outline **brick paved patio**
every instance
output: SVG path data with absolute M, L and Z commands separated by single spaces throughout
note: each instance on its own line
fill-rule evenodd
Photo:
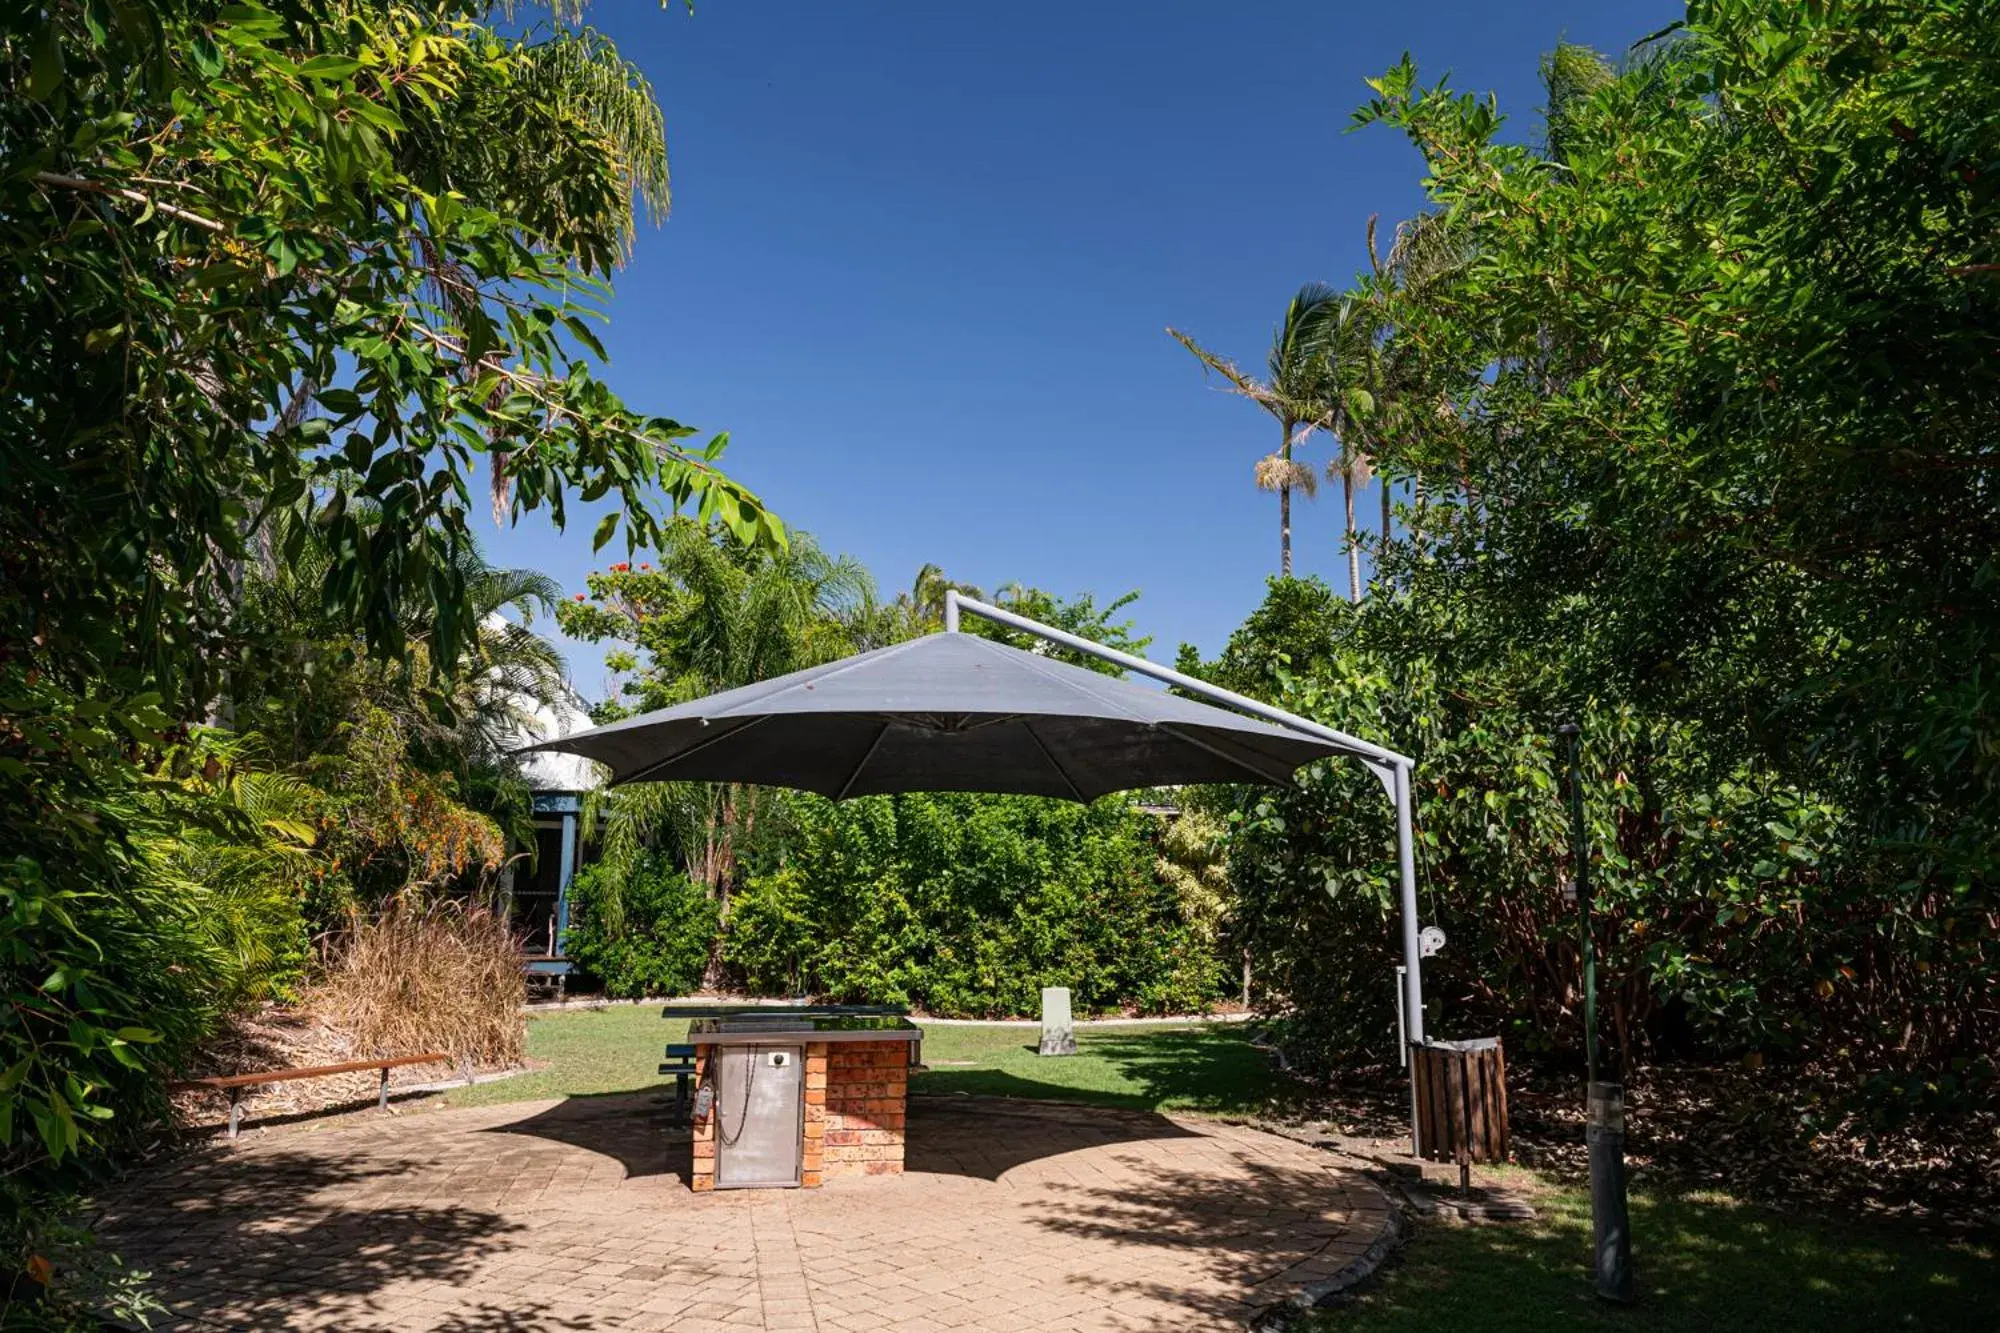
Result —
M 185 1328 L 541 1330 L 1037 1330 L 1230 1328 L 1345 1265 L 1387 1225 L 1388 1204 L 1374 1186 L 1323 1153 L 1252 1129 L 1138 1113 L 974 1099 L 912 1100 L 907 1175 L 839 1180 L 818 1191 L 689 1192 L 687 1132 L 666 1129 L 664 1098 L 648 1093 L 355 1120 L 251 1134 L 237 1147 L 215 1145 L 129 1180 L 104 1206 L 107 1236 L 135 1266 L 150 1269 Z

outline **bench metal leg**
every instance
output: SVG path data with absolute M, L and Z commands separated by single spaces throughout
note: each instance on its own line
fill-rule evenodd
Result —
M 681 1072 L 676 1075 L 676 1088 L 675 1117 L 676 1123 L 684 1123 L 688 1117 L 691 1072 Z
M 241 1104 L 241 1090 L 233 1088 L 228 1090 L 229 1107 L 228 1138 L 232 1140 L 236 1139 L 239 1133 Z
M 378 1102 L 378 1109 L 386 1111 L 389 1105 L 390 1069 L 385 1065 L 380 1071 Z

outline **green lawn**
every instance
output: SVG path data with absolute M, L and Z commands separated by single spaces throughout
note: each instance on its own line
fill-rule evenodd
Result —
M 1391 1330 L 1478 1329 L 1490 1333 L 1552 1329 L 1772 1333 L 1800 1328 L 1814 1333 L 1886 1329 L 1989 1330 L 2000 1328 L 2000 1282 L 1993 1249 L 1777 1213 L 1715 1194 L 1682 1195 L 1639 1188 L 1630 1199 L 1640 1303 L 1624 1309 L 1597 1300 L 1588 1272 L 1592 1241 L 1588 1195 L 1550 1188 L 1533 1199 L 1541 1215 L 1534 1224 L 1430 1225 L 1421 1228 L 1399 1262 L 1351 1308 L 1318 1316 L 1311 1325 L 1315 1333 L 1378 1333 Z
M 1599 1304 L 1586 1274 L 1591 1239 L 1587 1196 L 1543 1185 L 1530 1173 L 1509 1171 L 1509 1181 L 1532 1191 L 1541 1216 L 1533 1225 L 1424 1226 L 1395 1265 L 1354 1307 L 1315 1318 L 1315 1333 L 1374 1333 L 1378 1330 L 1477 1329 L 1497 1333 L 1554 1328 L 1666 1331 L 1910 1329 L 2000 1329 L 2000 1278 L 1992 1249 L 1771 1212 L 1722 1197 L 1637 1189 L 1631 1202 L 1642 1302 L 1629 1310 Z M 929 1027 L 923 1045 L 928 1071 L 913 1080 L 914 1091 L 1078 1100 L 1131 1108 L 1223 1113 L 1257 1112 L 1282 1095 L 1283 1085 L 1240 1025 L 1082 1029 L 1078 1056 L 1046 1059 L 1034 1054 L 1035 1028 L 991 1025 Z M 686 1022 L 662 1020 L 658 1006 L 624 1006 L 536 1017 L 529 1024 L 529 1053 L 547 1069 L 447 1094 L 458 1105 L 636 1090 L 663 1082 L 656 1070 L 665 1042 L 684 1040 Z
M 1264 1053 L 1251 1047 L 1241 1025 L 1200 1025 L 1083 1029 L 1076 1057 L 1044 1058 L 1035 1054 L 1037 1028 L 1021 1026 L 932 1026 L 925 1030 L 923 1055 L 930 1072 L 916 1076 L 912 1091 L 930 1094 L 969 1094 L 1078 1100 L 1131 1108 L 1236 1113 L 1260 1110 L 1283 1090 Z M 527 1030 L 530 1057 L 548 1063 L 547 1069 L 448 1093 L 450 1105 L 467 1105 L 634 1090 L 664 1082 L 656 1071 L 666 1043 L 685 1040 L 686 1021 L 661 1019 L 659 1006 L 619 1006 L 533 1017 Z
M 1234 1114 L 1265 1110 L 1284 1092 L 1266 1053 L 1252 1047 L 1242 1025 L 1200 1024 L 1187 1026 L 1116 1027 L 1078 1030 L 1076 1056 L 1044 1058 L 1036 1053 L 1038 1030 L 1032 1027 L 942 1026 L 926 1028 L 923 1057 L 928 1070 L 913 1081 L 912 1091 L 927 1094 L 966 1094 L 1084 1101 L 1127 1108 Z
M 597 1010 L 579 1010 L 534 1016 L 528 1020 L 527 1043 L 530 1060 L 547 1062 L 547 1068 L 487 1084 L 455 1090 L 447 1095 L 451 1105 L 469 1105 L 636 1090 L 666 1081 L 656 1072 L 667 1043 L 685 1040 L 687 1020 L 664 1021 L 659 1005 L 619 1005 Z

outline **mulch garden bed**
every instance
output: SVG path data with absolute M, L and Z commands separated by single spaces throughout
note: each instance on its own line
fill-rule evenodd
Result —
M 1949 1119 L 1916 1120 L 1894 1131 L 1872 1129 L 1858 1112 L 1839 1110 L 1843 1084 L 1835 1072 L 1816 1066 L 1750 1069 L 1738 1064 L 1663 1063 L 1636 1068 L 1626 1082 L 1627 1162 L 1635 1180 L 1682 1189 L 1710 1189 L 1777 1206 L 1905 1222 L 1926 1232 L 2000 1234 L 2000 1107 L 1988 1107 Z M 1507 1071 L 1514 1159 L 1566 1182 L 1587 1179 L 1581 1076 L 1518 1062 Z M 1334 1134 L 1407 1147 L 1408 1091 L 1401 1069 L 1377 1067 L 1344 1071 L 1332 1080 L 1301 1080 L 1300 1116 Z
M 273 1006 L 236 1020 L 204 1045 L 185 1076 L 191 1078 L 241 1074 L 342 1063 L 370 1057 L 372 1052 L 357 1049 L 347 1035 L 304 1012 Z M 376 1102 L 379 1080 L 377 1072 L 365 1070 L 248 1088 L 242 1101 L 245 1124 L 297 1118 Z M 181 1128 L 195 1132 L 227 1125 L 227 1100 L 217 1092 L 185 1089 L 170 1094 Z M 392 1089 L 459 1077 L 459 1070 L 448 1061 L 398 1068 L 392 1072 Z

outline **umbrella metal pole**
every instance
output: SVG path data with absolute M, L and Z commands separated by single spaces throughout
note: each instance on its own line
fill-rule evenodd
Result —
M 1286 711 L 999 607 L 947 590 L 944 609 L 945 631 L 958 633 L 962 610 L 1159 681 L 1206 700 L 1334 744 L 1368 763 L 1389 789 L 1396 808 L 1399 883 L 1405 975 L 1403 979 L 1408 1041 L 1421 1042 L 1424 1036 L 1418 908 L 1416 890 L 1411 780 L 1413 759 Z M 1411 1064 L 1412 1149 L 1416 1147 L 1415 1062 Z
M 1407 1043 L 1420 1044 L 1425 1036 L 1423 1001 L 1420 972 L 1421 955 L 1414 861 L 1411 778 L 1412 765 L 1406 760 L 1394 768 L 1394 782 L 1397 828 L 1399 889 L 1401 898 Z M 1409 1061 L 1412 1156 L 1420 1155 L 1424 1146 L 1419 1139 L 1416 1061 Z

